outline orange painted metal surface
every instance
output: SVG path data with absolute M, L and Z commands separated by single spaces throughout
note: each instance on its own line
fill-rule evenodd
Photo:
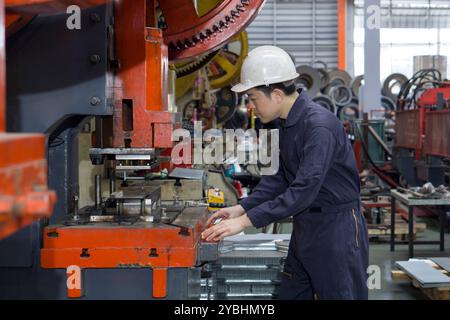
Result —
M 338 69 L 345 70 L 346 68 L 346 12 L 346 0 L 337 0 L 338 10 Z
M 189 59 L 216 49 L 224 44 L 251 23 L 263 6 L 264 0 L 223 0 L 214 8 L 202 16 L 198 16 L 192 0 L 160 0 L 159 4 L 167 27 L 164 31 L 164 41 L 170 47 L 170 60 L 176 60 Z M 103 4 L 111 0 L 5 0 L 7 13 L 26 14 L 65 12 L 70 5 L 77 5 L 82 9 Z M 156 1 L 148 1 L 148 7 L 139 12 L 149 20 L 156 21 Z M 123 0 L 114 2 L 119 6 L 129 6 L 132 2 L 142 7 L 144 0 Z M 136 19 L 138 26 L 141 19 Z M 137 18 L 132 13 L 130 17 Z M 155 27 L 156 23 L 151 25 Z
M 158 298 L 162 298 L 166 297 L 167 293 L 167 285 L 166 287 L 167 279 L 167 268 L 154 268 L 153 271 L 153 297 Z
M 6 36 L 7 37 L 8 37 L 15 33 L 25 26 L 25 25 L 29 23 L 30 21 L 34 16 L 33 14 L 6 14 L 5 18 Z
M 171 135 L 173 126 L 171 113 L 167 111 L 168 69 L 168 54 L 167 47 L 164 43 L 162 31 L 152 27 L 154 16 L 148 13 L 148 6 L 155 7 L 151 1 L 137 0 L 116 3 L 116 54 L 120 64 L 118 75 L 121 87 L 115 99 L 113 147 L 147 147 L 164 148 L 172 146 Z M 132 123 L 124 125 L 130 117 Z
M 187 268 L 192 267 L 196 264 L 201 232 L 204 228 L 207 218 L 207 210 L 205 209 L 194 227 L 179 227 L 171 225 L 146 223 L 140 222 L 130 226 L 111 224 L 68 226 L 60 225 L 45 227 L 43 238 L 43 247 L 41 251 L 41 268 L 67 268 L 73 266 L 81 269 L 94 268 L 151 268 L 153 272 L 153 298 L 164 298 L 167 294 L 167 268 Z M 68 297 L 77 298 L 82 295 L 83 288 L 68 286 Z M 68 283 L 73 274 L 68 272 Z
M 56 201 L 56 193 L 47 189 L 47 163 L 45 159 L 45 137 L 40 134 L 24 134 L 0 133 L 0 148 L 1 152 L 0 159 L 0 239 L 8 236 L 16 231 L 29 225 L 36 220 L 49 216 L 52 212 L 53 207 Z
M 108 224 L 101 226 L 90 225 L 86 226 L 50 226 L 45 228 L 43 247 L 41 251 L 41 264 L 43 268 L 65 268 L 71 265 L 76 265 L 82 268 L 111 268 L 131 266 L 140 267 L 190 267 L 195 263 L 196 255 L 196 247 L 206 218 L 206 214 L 204 221 L 200 221 L 196 229 L 187 229 L 182 231 L 177 227 L 158 224 L 154 226 L 147 224 L 124 226 Z
M 0 133 L 5 131 L 6 127 L 6 121 L 5 117 L 6 113 L 5 105 L 6 101 L 5 90 L 6 81 L 5 72 L 6 68 L 5 59 L 5 28 L 4 5 L 4 0 L 0 0 Z
M 7 237 L 16 231 L 29 225 L 35 221 L 50 215 L 56 200 L 56 194 L 52 191 L 47 190 L 47 163 L 45 159 L 45 136 L 41 134 L 21 134 L 5 133 L 6 126 L 5 107 L 5 24 L 6 23 L 10 26 L 22 18 L 18 17 L 10 17 L 5 23 L 4 11 L 4 0 L 0 0 L 0 239 Z
M 254 19 L 263 6 L 264 0 L 223 0 L 215 7 L 205 14 L 199 17 L 196 11 L 192 0 L 165 0 L 160 2 L 161 9 L 164 14 L 164 19 L 168 29 L 164 29 L 165 37 L 165 41 L 169 48 L 171 60 L 180 60 L 192 58 L 217 48 L 228 42 L 234 36 L 245 29 Z

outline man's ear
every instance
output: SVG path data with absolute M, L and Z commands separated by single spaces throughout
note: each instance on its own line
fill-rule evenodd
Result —
M 281 90 L 277 88 L 271 92 L 272 98 L 278 104 L 282 102 L 284 97 L 284 92 Z

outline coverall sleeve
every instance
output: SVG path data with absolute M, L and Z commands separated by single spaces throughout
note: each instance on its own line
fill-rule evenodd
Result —
M 334 160 L 334 153 L 336 145 L 336 138 L 332 132 L 327 127 L 317 127 L 312 129 L 309 135 L 305 139 L 305 143 L 302 149 L 297 151 L 303 154 L 303 161 L 299 164 L 295 179 L 284 192 L 272 200 L 267 201 L 247 211 L 247 216 L 255 227 L 259 228 L 267 225 L 271 223 L 297 214 L 306 209 L 313 203 Z
M 273 199 L 284 191 L 288 186 L 288 182 L 285 177 L 283 171 L 280 156 L 279 163 L 279 167 L 277 173 L 273 175 L 267 175 L 263 176 L 261 180 L 250 195 L 239 202 L 246 212 L 247 211 L 261 204 L 262 203 Z

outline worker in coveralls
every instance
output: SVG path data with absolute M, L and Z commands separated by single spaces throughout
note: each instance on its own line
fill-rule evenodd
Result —
M 247 92 L 250 104 L 264 124 L 277 118 L 281 119 L 280 140 L 280 165 L 276 174 L 264 176 L 252 193 L 237 205 L 219 210 L 210 217 L 207 228 L 201 235 L 207 241 L 217 241 L 240 232 L 251 226 L 260 228 L 293 215 L 293 229 L 279 293 L 279 299 L 367 299 L 368 236 L 366 223 L 361 211 L 359 194 L 360 190 L 359 177 L 352 148 L 342 125 L 334 114 L 312 101 L 303 90 L 297 91 L 294 82 L 298 75 L 293 61 L 284 50 L 273 46 L 260 46 L 251 51 L 245 59 L 241 72 L 241 82 L 231 89 L 236 92 Z M 220 218 L 220 223 L 212 223 Z

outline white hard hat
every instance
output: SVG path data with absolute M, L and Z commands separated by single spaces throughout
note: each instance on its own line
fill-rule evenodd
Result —
M 296 70 L 295 65 L 288 53 L 279 47 L 273 46 L 260 46 L 250 51 L 245 59 L 241 69 L 240 78 L 240 83 L 233 86 L 231 90 L 235 92 L 243 92 L 258 86 L 284 82 L 297 78 L 299 75 Z

